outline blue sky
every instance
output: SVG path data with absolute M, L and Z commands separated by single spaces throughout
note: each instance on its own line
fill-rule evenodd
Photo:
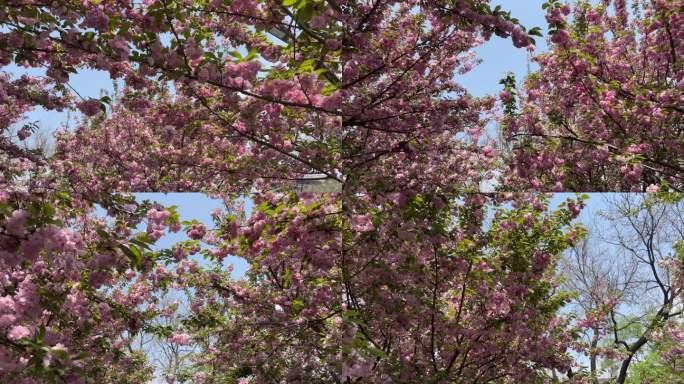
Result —
M 467 74 L 458 78 L 461 84 L 474 95 L 479 96 L 496 93 L 502 89 L 499 80 L 505 77 L 508 72 L 513 72 L 519 83 L 527 73 L 528 65 L 528 52 L 524 49 L 515 48 L 510 39 L 503 39 L 495 36 L 490 40 L 475 50 L 483 62 Z M 492 6 L 500 5 L 505 10 L 510 10 L 512 16 L 518 18 L 521 24 L 528 29 L 540 27 L 545 36 L 548 29 L 543 11 L 541 7 L 546 0 L 492 0 Z M 544 38 L 536 38 L 537 48 L 538 53 L 544 52 L 548 47 Z M 536 69 L 532 65 L 531 70 Z
M 136 193 L 135 196 L 138 201 L 148 200 L 155 201 L 165 206 L 176 206 L 181 219 L 191 221 L 196 220 L 203 223 L 209 228 L 213 228 L 213 222 L 211 218 L 211 210 L 218 208 L 223 208 L 223 204 L 221 200 L 213 199 L 206 195 L 201 193 L 171 193 L 167 194 L 159 193 Z M 186 234 L 182 231 L 177 233 L 169 233 L 157 241 L 155 248 L 161 249 L 168 248 L 180 241 L 187 240 Z M 224 264 L 233 264 L 232 277 L 238 278 L 244 275 L 248 266 L 245 260 L 237 257 L 228 256 L 224 260 Z M 246 209 L 251 209 L 251 205 L 247 204 Z

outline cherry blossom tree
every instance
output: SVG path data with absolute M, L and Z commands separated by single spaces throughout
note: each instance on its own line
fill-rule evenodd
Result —
M 0 380 L 4 382 L 31 383 L 38 382 L 60 383 L 65 382 L 82 383 L 86 380 L 112 382 L 138 382 L 145 379 L 145 357 L 127 350 L 131 336 L 140 331 L 147 318 L 154 315 L 154 311 L 144 309 L 145 304 L 152 301 L 149 291 L 156 288 L 148 279 L 150 275 L 142 260 L 135 260 L 138 244 L 146 246 L 151 241 L 146 237 L 132 238 L 131 230 L 144 214 L 143 208 L 112 196 L 109 221 L 92 215 L 92 206 L 65 192 L 45 170 L 33 169 L 25 161 L 20 168 L 10 168 L 16 161 L 9 159 L 1 180 L 0 205 L 0 293 Z M 26 171 L 38 175 L 27 178 Z M 131 269 L 134 264 L 140 266 L 138 271 Z
M 157 314 L 155 291 L 201 284 L 202 269 L 184 257 L 193 250 L 153 251 L 145 249 L 168 228 L 181 229 L 172 211 L 117 204 L 112 191 L 200 190 L 220 193 L 229 202 L 239 195 L 254 191 L 259 208 L 241 229 L 236 219 L 225 218 L 228 231 L 218 231 L 226 245 L 208 254 L 216 259 L 231 253 L 253 260 L 252 282 L 211 283 L 197 294 L 217 295 L 236 290 L 238 296 L 259 293 L 235 308 L 237 322 L 215 332 L 229 335 L 262 311 L 288 296 L 274 290 L 302 258 L 309 269 L 298 285 L 302 291 L 287 308 L 293 318 L 317 317 L 316 300 L 335 299 L 329 309 L 354 332 L 362 329 L 351 349 L 324 362 L 297 347 L 264 366 L 248 348 L 229 351 L 261 381 L 274 374 L 296 375 L 279 367 L 301 361 L 316 376 L 347 379 L 411 375 L 390 369 L 404 359 L 433 377 L 479 375 L 494 363 L 468 357 L 481 338 L 491 349 L 504 343 L 495 335 L 517 336 L 498 318 L 506 314 L 551 319 L 560 301 L 540 302 L 550 296 L 547 269 L 540 268 L 534 281 L 521 270 L 509 278 L 540 285 L 519 305 L 503 291 L 492 302 L 481 301 L 473 313 L 488 313 L 492 321 L 453 329 L 443 302 L 453 295 L 449 272 L 460 267 L 463 308 L 472 288 L 492 293 L 499 281 L 493 278 L 479 286 L 470 280 L 470 261 L 447 262 L 459 239 L 471 236 L 472 247 L 486 247 L 486 240 L 463 228 L 480 228 L 487 199 L 469 198 L 466 205 L 455 202 L 492 175 L 493 150 L 478 142 L 483 130 L 482 112 L 492 107 L 493 99 L 474 99 L 452 80 L 455 71 L 469 71 L 470 50 L 492 35 L 511 36 L 518 47 L 530 44 L 528 35 L 506 12 L 488 7 L 487 1 L 376 2 L 262 1 L 159 1 L 134 3 L 116 1 L 73 3 L 69 1 L 4 3 L 0 14 L 4 29 L 1 36 L 2 62 L 46 69 L 43 79 L 26 79 L 39 88 L 26 94 L 9 77 L 2 91 L 25 108 L 13 111 L 8 126 L 32 108 L 76 108 L 86 116 L 78 129 L 60 133 L 54 158 L 15 150 L 8 136 L 6 156 L 16 163 L 5 183 L 9 201 L 3 221 L 3 240 L 12 246 L 4 257 L 28 285 L 41 256 L 47 260 L 45 282 L 61 281 L 63 285 L 32 296 L 38 318 L 19 318 L 8 308 L 6 360 L 10 379 L 68 381 L 102 380 L 113 375 L 79 369 L 131 369 L 119 360 L 134 356 L 122 350 L 139 331 L 154 332 L 147 321 Z M 379 239 L 365 239 L 378 225 L 393 234 L 404 209 L 416 216 L 415 234 L 426 239 L 407 249 L 421 259 L 402 262 L 416 271 L 387 271 L 405 281 L 389 296 L 398 306 L 410 282 L 427 283 L 434 267 L 430 350 L 422 349 L 409 358 L 411 345 L 425 343 L 425 335 L 414 334 L 412 342 L 393 349 L 383 334 L 392 321 L 371 316 L 381 310 L 386 288 L 368 287 L 367 309 L 351 291 L 343 298 L 341 287 L 376 285 L 364 264 L 383 258 L 366 253 L 362 245 L 381 250 Z M 543 367 L 562 364 L 562 356 L 540 355 L 532 345 L 562 348 L 548 322 L 534 322 L 520 329 L 534 341 L 495 373 L 501 377 L 534 375 Z M 114 98 L 82 99 L 69 85 L 70 74 L 86 68 L 105 71 L 124 87 Z M 276 188 L 287 191 L 293 181 L 313 175 L 340 182 L 340 193 L 315 197 L 267 192 Z M 535 231 L 533 212 L 527 224 L 542 253 L 552 256 L 567 242 L 560 228 L 567 224 L 562 213 L 546 238 Z M 35 216 L 29 202 L 43 198 L 34 183 L 75 207 L 47 204 L 55 212 L 25 228 L 23 221 Z M 292 333 L 277 326 L 270 330 L 274 340 L 263 339 L 257 327 L 246 335 L 257 352 L 276 339 L 283 344 Z M 43 345 L 47 329 L 58 334 L 67 354 L 59 353 L 61 364 L 38 361 L 56 348 Z M 112 341 L 99 352 L 71 334 L 84 328 Z M 117 224 L 94 224 L 90 212 L 96 202 L 110 209 Z M 121 302 L 120 323 L 97 311 L 106 300 Z M 462 347 L 448 346 L 436 336 L 446 330 L 463 334 Z M 171 342 L 184 345 L 200 336 L 191 328 L 172 333 Z M 49 300 L 79 302 L 52 320 Z M 79 241 L 51 241 L 42 228 L 62 234 L 79 230 Z M 23 235 L 42 241 L 28 258 L 24 253 Z M 192 242 L 208 236 L 197 223 L 186 229 Z M 91 326 L 68 321 L 71 309 L 96 323 Z M 270 244 L 278 226 L 291 231 L 279 245 Z M 138 236 L 130 230 L 146 216 L 149 231 Z M 439 214 L 439 228 L 421 227 L 433 211 Z M 70 354 L 83 351 L 106 361 L 82 361 Z M 379 370 L 371 369 L 372 355 L 388 354 Z M 473 223 L 457 223 L 455 217 L 474 211 Z M 276 277 L 277 285 L 261 281 L 269 268 Z M 2 296 L 15 301 L 16 291 L 8 285 Z M 301 345 L 312 345 L 316 337 L 302 334 Z M 294 251 L 293 265 L 276 265 Z M 477 321 L 469 311 L 462 310 L 463 322 Z M 340 269 L 334 266 L 340 256 L 351 261 Z M 501 279 L 509 275 L 508 265 L 499 267 Z M 269 212 L 284 203 L 280 218 Z M 331 325 L 331 343 L 341 337 Z M 524 360 L 529 366 L 515 369 L 515 362 Z M 324 279 L 319 290 L 310 279 Z M 373 323 L 358 327 L 354 318 Z M 396 200 L 396 212 L 384 205 Z M 267 244 L 275 248 L 266 255 L 262 248 Z M 264 231 L 268 218 L 274 228 Z
M 476 193 L 467 197 L 468 202 L 457 202 L 446 195 L 418 196 L 407 199 L 388 199 L 367 214 L 354 213 L 348 221 L 335 196 L 326 196 L 269 193 L 255 197 L 256 208 L 247 218 L 239 210 L 219 217 L 218 250 L 206 251 L 215 255 L 236 254 L 251 263 L 246 280 L 232 281 L 220 270 L 200 271 L 184 278 L 197 291 L 185 330 L 197 336 L 197 343 L 204 349 L 196 355 L 195 374 L 207 383 L 245 381 L 258 383 L 281 379 L 290 382 L 413 382 L 417 380 L 453 382 L 493 382 L 502 381 L 533 382 L 547 378 L 548 369 L 568 370 L 570 358 L 564 353 L 571 339 L 556 311 L 568 298 L 557 293 L 554 266 L 560 253 L 578 236 L 578 229 L 567 225 L 580 210 L 574 201 L 556 212 L 547 212 L 543 196 L 514 204 L 517 208 L 496 208 L 486 213 L 489 199 Z M 387 235 L 398 240 L 386 243 Z
M 683 3 L 677 0 L 647 1 L 606 0 L 599 2 L 580 1 L 570 6 L 554 0 L 546 3 L 547 17 L 552 34 L 550 51 L 535 58 L 541 69 L 528 77 L 520 97 L 520 108 L 504 119 L 503 130 L 512 148 L 510 168 L 521 188 L 531 187 L 542 190 L 621 191 L 642 191 L 665 184 L 679 191 L 684 184 L 683 142 L 684 90 L 684 22 Z
M 550 371 L 568 371 L 572 334 L 557 311 L 568 300 L 557 289 L 556 267 L 559 254 L 583 233 L 573 223 L 583 204 L 573 199 L 551 211 L 543 194 L 482 193 L 482 186 L 497 182 L 505 160 L 486 134 L 487 116 L 495 107 L 494 97 L 474 98 L 455 81 L 455 74 L 468 72 L 474 65 L 473 49 L 495 35 L 511 39 L 515 47 L 528 47 L 539 30 L 526 30 L 510 14 L 484 0 L 283 0 L 8 1 L 0 3 L 0 64 L 44 70 L 44 76 L 0 76 L 0 267 L 0 380 L 19 382 L 145 382 L 153 370 L 133 344 L 148 335 L 168 341 L 174 356 L 185 345 L 189 351 L 170 379 L 209 383 L 324 382 L 545 382 Z M 174 209 L 153 203 L 135 203 L 127 193 L 141 191 L 203 191 L 224 199 L 226 211 L 214 215 L 216 228 L 180 220 Z M 76 128 L 58 132 L 53 156 L 18 145 L 33 133 L 31 123 L 16 129 L 29 111 L 38 108 L 79 111 L 83 116 Z M 81 97 L 69 82 L 71 75 L 85 69 L 103 71 L 121 87 L 114 95 L 95 99 Z M 521 190 L 539 189 L 549 181 L 574 190 L 585 186 L 563 179 L 531 179 L 518 172 L 519 178 L 501 179 L 500 187 Z M 336 191 L 326 194 L 294 193 L 297 182 L 317 179 L 333 182 Z M 241 256 L 251 264 L 245 279 L 232 279 L 223 259 L 229 255 Z M 188 313 L 179 313 L 162 299 L 176 289 L 192 293 Z M 169 249 L 152 249 L 156 239 L 183 229 L 189 239 Z M 675 113 L 664 106 L 658 125 L 679 124 Z M 511 132 L 522 130 L 525 117 L 507 117 Z M 656 30 L 679 34 L 675 19 Z M 676 107 L 679 94 L 671 89 L 662 98 Z M 239 201 L 249 195 L 256 206 L 248 213 Z M 676 164 L 676 159 L 645 158 L 648 163 Z M 511 164 L 519 172 L 526 164 L 521 154 Z M 672 181 L 658 173 L 643 182 Z M 677 18 L 646 10 L 647 18 Z M 95 213 L 96 203 L 108 211 L 105 219 Z M 677 9 L 671 0 L 652 9 Z M 568 12 L 553 5 L 550 18 Z M 666 57 L 657 68 L 670 68 Z M 557 36 L 564 36 L 559 18 Z

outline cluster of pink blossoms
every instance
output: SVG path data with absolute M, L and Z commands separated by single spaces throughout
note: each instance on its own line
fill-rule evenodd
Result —
M 504 182 L 542 190 L 567 191 L 647 191 L 663 184 L 680 191 L 684 183 L 684 142 L 681 128 L 684 118 L 684 18 L 681 0 L 644 2 L 617 0 L 592 4 L 581 2 L 574 6 L 562 5 L 548 7 L 547 19 L 553 28 L 552 50 L 535 58 L 541 69 L 526 79 L 519 111 L 505 118 L 504 129 L 512 148 L 510 166 L 511 174 Z M 628 10 L 630 3 L 638 14 Z
M 169 222 L 169 219 L 172 213 L 167 210 L 160 210 L 153 208 L 147 211 L 147 228 L 146 232 L 150 239 L 157 240 L 164 234 L 166 228 L 168 227 L 171 232 L 178 232 L 180 229 L 180 224 L 176 222 Z

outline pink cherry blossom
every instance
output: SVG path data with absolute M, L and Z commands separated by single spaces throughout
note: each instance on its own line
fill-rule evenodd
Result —
M 360 232 L 367 232 L 373 230 L 373 224 L 371 220 L 371 215 L 355 215 L 351 217 L 350 222 L 352 230 Z
M 21 325 L 17 325 L 12 327 L 8 333 L 7 337 L 11 340 L 15 340 L 15 341 L 20 339 L 29 337 L 31 333 L 31 331 L 26 327 Z
M 191 339 L 190 335 L 186 333 L 174 333 L 169 339 L 171 342 L 180 345 L 187 345 L 190 343 L 190 339 Z

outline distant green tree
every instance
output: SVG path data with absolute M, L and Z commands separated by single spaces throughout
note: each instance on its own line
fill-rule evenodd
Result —
M 673 340 L 667 338 L 659 342 L 655 343 L 646 355 L 643 360 L 637 362 L 631 367 L 626 384 L 654 384 L 659 383 L 676 384 L 680 384 L 684 383 L 684 358 L 681 356 L 672 356 L 670 352 L 676 346 Z

